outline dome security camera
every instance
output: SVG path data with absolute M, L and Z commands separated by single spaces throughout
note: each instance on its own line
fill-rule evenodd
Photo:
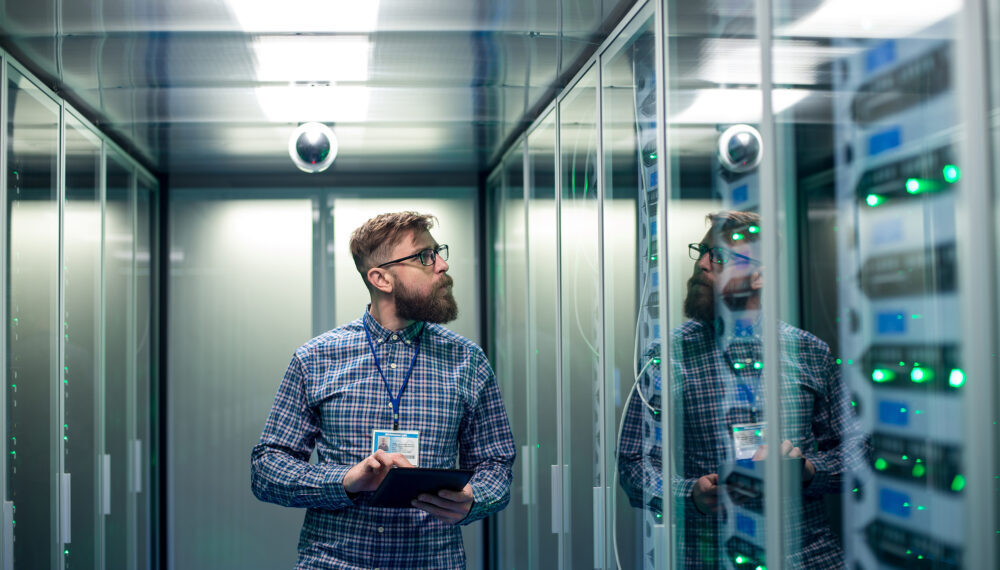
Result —
M 308 173 L 316 173 L 324 171 L 333 163 L 338 151 L 337 139 L 329 127 L 321 123 L 309 122 L 301 125 L 294 130 L 289 140 L 289 154 L 294 164 L 301 170 Z
M 749 125 L 741 124 L 729 127 L 721 134 L 718 141 L 718 158 L 723 167 L 730 172 L 741 173 L 749 171 L 757 167 L 761 162 L 763 151 L 762 139 L 758 130 Z

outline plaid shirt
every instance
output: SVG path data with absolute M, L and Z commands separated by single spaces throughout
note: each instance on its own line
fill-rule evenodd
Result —
M 299 541 L 298 568 L 457 568 L 466 565 L 461 530 L 417 509 L 376 508 L 368 505 L 372 493 L 362 493 L 352 500 L 342 486 L 346 472 L 371 453 L 372 429 L 392 429 L 392 410 L 384 382 L 378 372 L 360 319 L 310 340 L 296 351 L 280 386 L 260 440 L 251 453 L 252 490 L 259 499 L 285 506 L 308 508 Z M 420 467 L 475 469 L 471 484 L 475 499 L 464 525 L 501 510 L 507 504 L 515 454 L 514 443 L 495 377 L 482 350 L 470 341 L 436 324 L 416 323 L 398 333 L 386 329 L 366 312 L 363 318 L 370 331 L 377 355 L 394 396 L 398 394 L 418 343 L 420 351 L 400 403 L 400 429 L 420 431 Z M 319 457 L 316 465 L 308 462 L 314 446 Z
M 671 485 L 675 510 L 682 518 L 677 524 L 683 535 L 678 555 L 685 568 L 707 568 L 728 567 L 722 562 L 727 556 L 725 545 L 719 544 L 726 525 L 726 510 L 708 516 L 698 512 L 691 499 L 691 490 L 700 476 L 719 472 L 722 465 L 735 459 L 731 425 L 764 421 L 764 389 L 761 369 L 753 363 L 763 363 L 763 348 L 759 337 L 735 339 L 724 348 L 710 325 L 692 319 L 673 331 L 671 356 L 674 373 L 671 386 L 675 415 L 667 418 L 683 436 L 682 447 L 675 451 L 680 476 Z M 833 568 L 845 566 L 842 549 L 829 527 L 822 498 L 825 494 L 841 492 L 844 475 L 860 466 L 870 452 L 870 442 L 864 438 L 850 406 L 848 395 L 828 346 L 811 334 L 784 323 L 780 325 L 782 380 L 782 407 L 783 439 L 791 440 L 817 469 L 814 478 L 803 488 L 801 508 L 785 512 L 786 528 L 799 532 L 800 548 L 791 549 L 786 561 L 790 567 Z M 651 413 L 637 396 L 630 400 L 619 446 L 619 470 L 621 482 L 633 505 L 657 508 L 663 496 L 661 442 L 642 441 L 642 415 Z M 659 376 L 659 370 L 650 370 L 651 376 Z

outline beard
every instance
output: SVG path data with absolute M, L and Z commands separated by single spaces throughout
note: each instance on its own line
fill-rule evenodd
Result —
M 688 282 L 688 289 L 687 294 L 684 300 L 683 309 L 686 317 L 697 320 L 712 323 L 715 319 L 715 297 L 712 285 L 700 279 L 695 275 L 690 278 Z
M 455 320 L 458 315 L 458 307 L 452 293 L 446 289 L 451 286 L 453 282 L 452 278 L 445 273 L 439 286 L 426 296 L 422 296 L 410 290 L 401 282 L 397 283 L 394 293 L 394 299 L 397 316 L 405 320 L 420 321 L 443 324 Z M 447 293 L 439 294 L 443 290 Z

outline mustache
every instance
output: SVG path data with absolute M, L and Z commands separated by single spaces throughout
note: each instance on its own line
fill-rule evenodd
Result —
M 453 285 L 453 278 L 447 274 L 443 274 L 442 281 L 439 288 L 449 287 Z

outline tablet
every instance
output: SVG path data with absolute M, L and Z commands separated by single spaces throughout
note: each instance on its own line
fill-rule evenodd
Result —
M 421 493 L 428 493 L 435 494 L 442 489 L 461 491 L 473 475 L 473 470 L 453 469 L 419 468 L 397 468 L 390 470 L 373 495 L 369 504 L 373 506 L 397 508 L 412 508 L 411 502 Z

